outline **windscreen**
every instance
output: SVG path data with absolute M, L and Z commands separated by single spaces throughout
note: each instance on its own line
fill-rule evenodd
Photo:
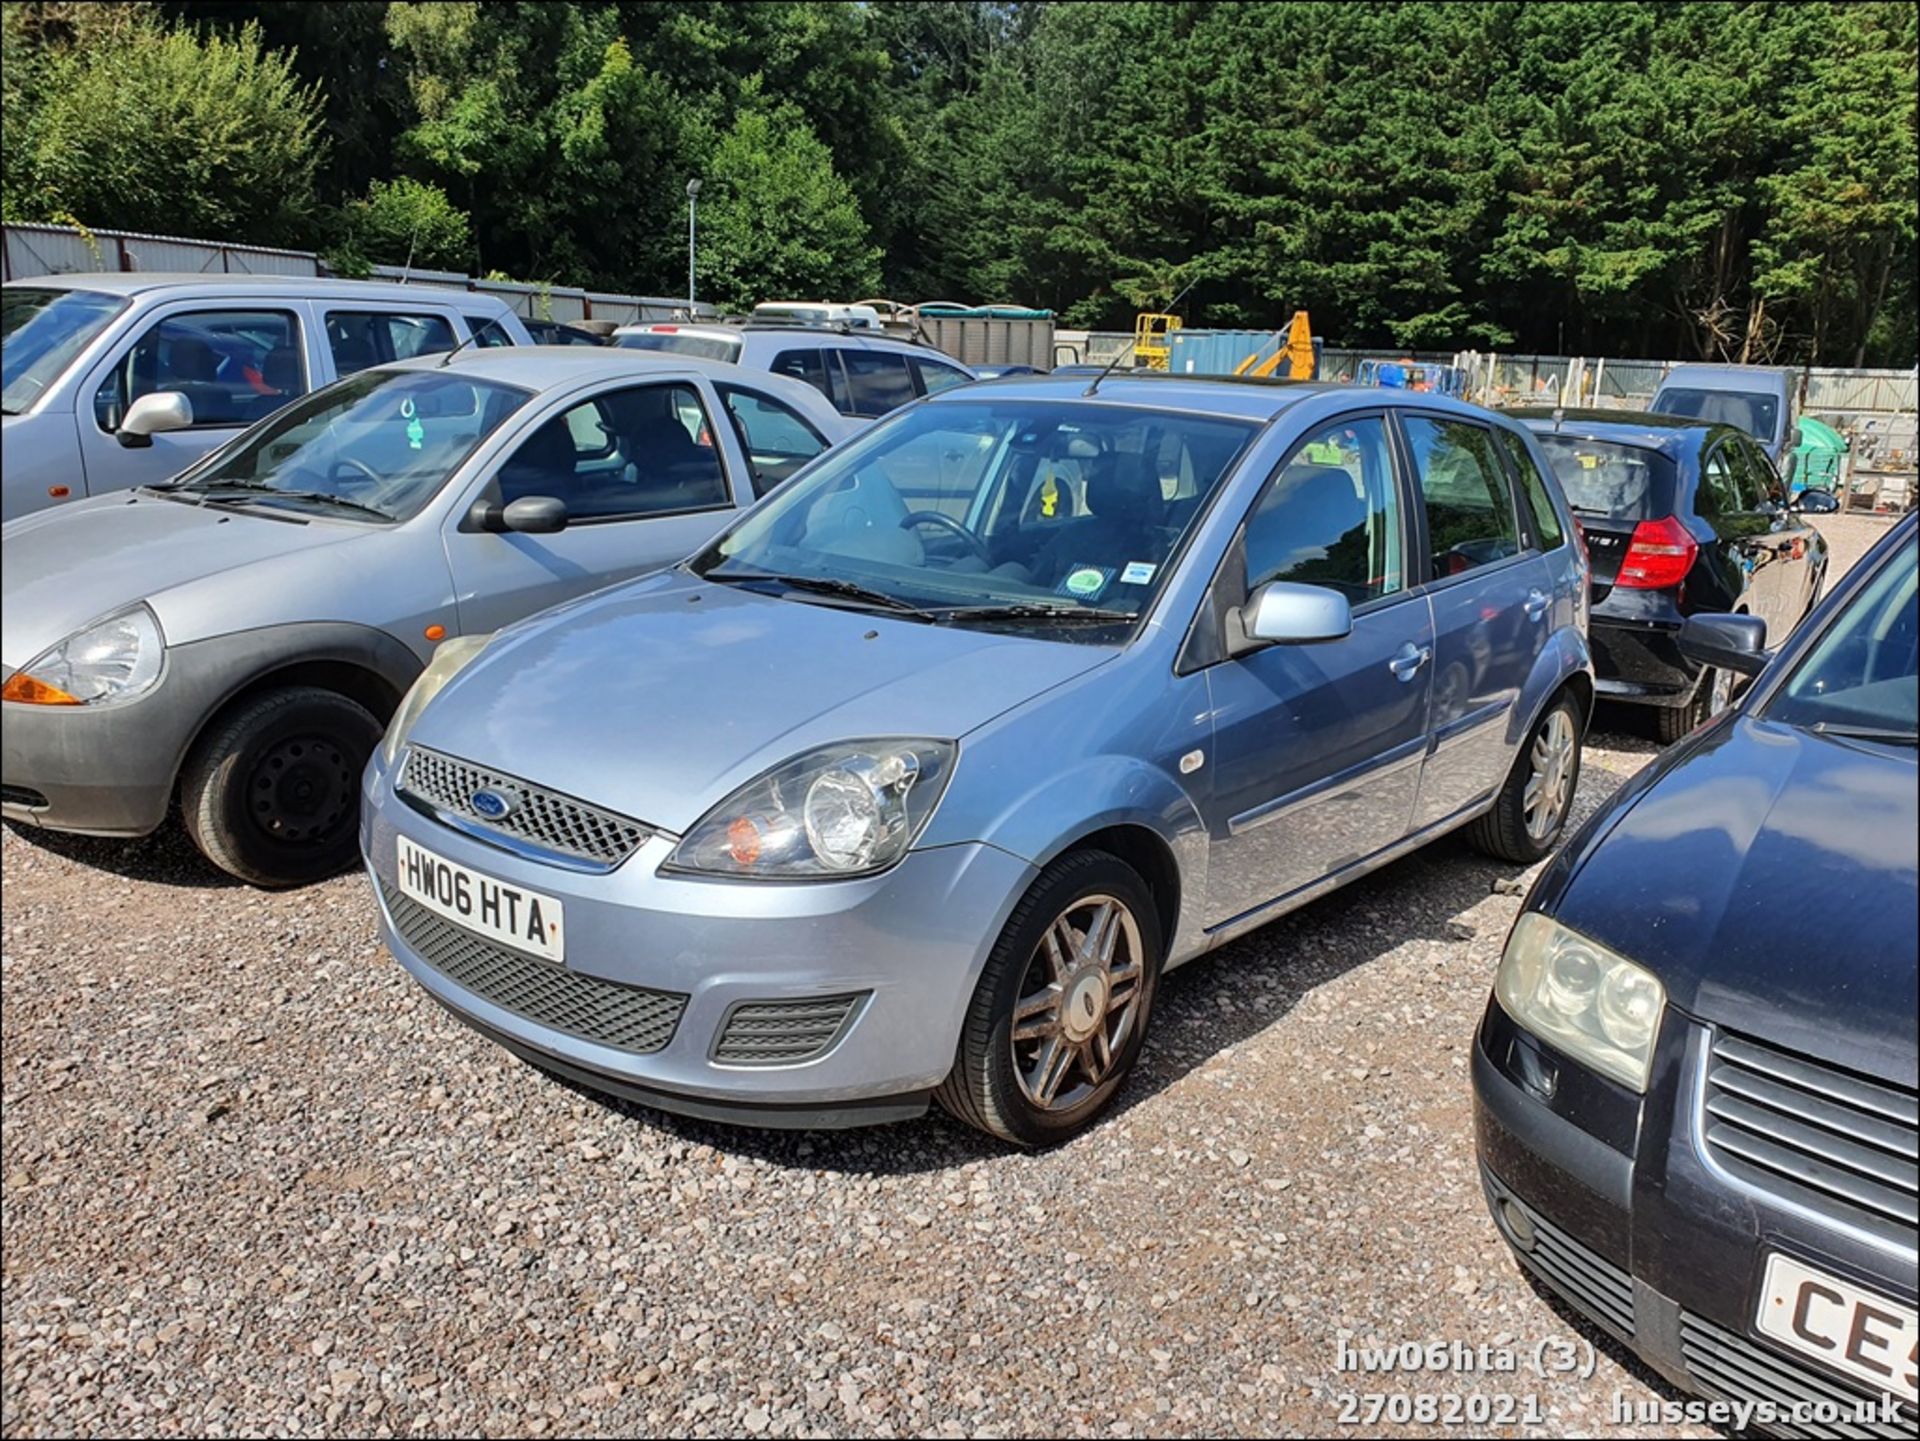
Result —
M 127 304 L 126 299 L 93 291 L 10 285 L 0 292 L 0 398 L 6 415 L 22 414 L 58 379 L 72 361 Z
M 1661 413 L 1730 425 L 1763 442 L 1771 443 L 1775 436 L 1778 413 L 1778 397 L 1758 392 L 1742 392 L 1684 388 L 1662 389 L 1656 396 L 1653 409 Z
M 616 334 L 615 344 L 622 348 L 679 354 L 701 359 L 728 362 L 737 362 L 741 348 L 740 342 L 734 338 L 705 336 L 672 331 L 635 331 Z
M 906 409 L 846 448 L 833 450 L 695 560 L 696 571 L 717 582 L 761 584 L 804 601 L 859 604 L 958 623 L 1098 621 L 1124 625 L 1138 617 L 1164 580 L 1187 534 L 1254 431 L 1248 422 L 1101 403 L 956 400 Z
M 487 435 L 530 398 L 528 391 L 452 372 L 378 369 L 359 373 L 274 414 L 188 472 L 176 488 L 182 492 L 288 506 L 325 508 L 375 519 L 402 519 L 416 512 L 432 498 Z
M 1798 726 L 1840 732 L 1861 731 L 1912 744 L 1920 706 L 1920 606 L 1915 602 L 1920 583 L 1920 551 L 1910 544 L 1900 548 L 1876 577 L 1834 617 L 1827 631 L 1765 708 L 1767 718 Z
M 1673 463 L 1661 453 L 1637 446 L 1536 430 L 1536 435 L 1573 510 L 1581 514 L 1636 521 L 1671 513 Z

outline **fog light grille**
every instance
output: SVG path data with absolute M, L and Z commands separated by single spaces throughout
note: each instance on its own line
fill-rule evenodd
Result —
M 823 997 L 738 1003 L 729 1013 L 713 1051 L 714 1061 L 737 1065 L 791 1065 L 813 1060 L 829 1051 L 844 1034 L 868 992 Z

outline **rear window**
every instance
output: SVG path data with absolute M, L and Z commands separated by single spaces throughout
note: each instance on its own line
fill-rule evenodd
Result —
M 1661 390 L 1655 397 L 1653 409 L 1661 413 L 1731 425 L 1760 440 L 1769 442 L 1775 437 L 1778 414 L 1778 397 L 1759 392 L 1743 392 L 1680 388 Z
M 1576 513 L 1626 520 L 1654 518 L 1671 512 L 1672 470 L 1671 460 L 1657 452 L 1635 446 L 1559 434 L 1535 434 L 1552 467 L 1569 504 Z
M 615 344 L 622 348 L 679 354 L 705 360 L 737 362 L 742 347 L 737 339 L 706 336 L 670 331 L 636 331 L 619 333 L 615 338 Z

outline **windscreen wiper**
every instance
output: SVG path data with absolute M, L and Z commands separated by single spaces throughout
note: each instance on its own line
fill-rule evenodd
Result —
M 1809 728 L 1815 733 L 1839 738 L 1875 741 L 1890 744 L 1913 746 L 1920 744 L 1920 737 L 1915 731 L 1888 727 L 1861 726 L 1822 720 Z
M 939 621 L 1022 620 L 1042 620 L 1058 623 L 1076 623 L 1101 624 L 1130 623 L 1138 618 L 1137 612 L 1064 605 L 1016 604 L 960 606 L 931 609 L 927 612 Z
M 915 616 L 929 615 L 923 608 L 889 594 L 849 581 L 832 578 L 755 571 L 737 572 L 710 570 L 701 577 L 710 581 L 724 583 L 765 583 L 782 585 L 792 589 L 848 598 L 872 607 Z
M 244 500 L 276 498 L 313 502 L 364 513 L 385 521 L 396 519 L 392 513 L 382 508 L 335 494 L 308 490 L 292 490 L 249 483 L 223 482 L 191 493 L 200 494 L 207 503 L 235 502 Z

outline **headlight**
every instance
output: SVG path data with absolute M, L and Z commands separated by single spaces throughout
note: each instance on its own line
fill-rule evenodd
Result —
M 757 879 L 838 878 L 874 873 L 890 867 L 903 856 L 931 814 L 950 775 L 956 748 L 946 741 L 882 739 L 821 747 L 782 765 L 743 786 L 706 815 L 684 837 L 662 868 L 695 873 Z
M 1585 1064 L 1644 1094 L 1654 1045 L 1665 1001 L 1662 983 L 1645 968 L 1536 911 L 1521 915 L 1511 934 L 1497 972 L 1494 994 L 1515 1022 Z
M 438 645 L 429 664 L 403 698 L 388 726 L 381 748 L 382 764 L 391 765 L 410 730 L 427 704 L 468 664 L 483 650 L 493 637 L 489 634 L 449 638 Z
M 156 619 L 143 603 L 96 622 L 46 651 L 8 678 L 0 695 L 6 701 L 45 705 L 86 705 L 128 699 L 152 688 L 160 673 L 165 642 Z

